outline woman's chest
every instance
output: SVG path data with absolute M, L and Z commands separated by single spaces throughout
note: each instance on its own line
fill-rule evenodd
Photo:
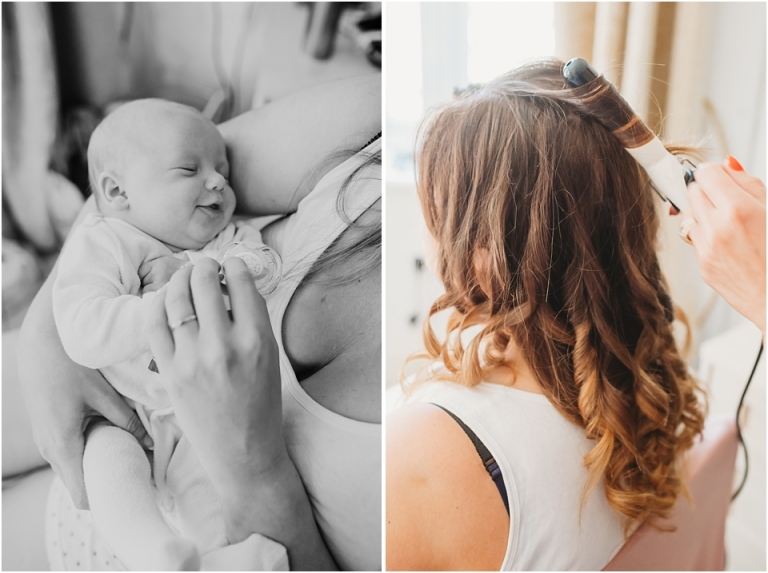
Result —
M 312 281 L 301 285 L 294 294 L 283 317 L 282 333 L 285 352 L 302 387 L 316 402 L 339 415 L 362 421 L 380 422 L 381 378 L 381 293 L 380 265 L 364 276 L 344 284 L 324 284 L 322 274 L 314 277 Z
M 317 263 L 305 275 L 295 292 L 290 293 L 282 319 L 282 337 L 285 353 L 304 391 L 322 406 L 342 416 L 365 422 L 380 422 L 381 414 L 381 276 L 380 245 L 374 244 L 347 252 L 349 248 L 360 244 L 380 219 L 380 210 L 377 202 L 328 246 L 323 254 L 326 262 L 317 269 Z M 282 252 L 290 252 L 289 218 L 276 221 L 262 230 L 264 242 Z

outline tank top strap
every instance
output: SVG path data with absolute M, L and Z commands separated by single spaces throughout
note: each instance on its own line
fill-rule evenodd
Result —
M 290 216 L 283 233 L 284 241 L 281 254 L 283 261 L 283 279 L 268 303 L 271 316 L 275 325 L 281 330 L 282 317 L 293 294 L 320 255 L 349 227 L 349 222 L 357 219 L 381 197 L 381 180 L 366 174 L 356 174 L 353 184 L 340 196 L 342 188 L 358 167 L 362 166 L 368 155 L 381 150 L 381 139 L 370 144 L 360 152 L 340 164 L 325 174 L 312 191 L 299 203 L 297 211 Z

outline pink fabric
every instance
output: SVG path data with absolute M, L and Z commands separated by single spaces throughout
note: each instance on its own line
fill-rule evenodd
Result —
M 668 522 L 678 528 L 673 532 L 664 532 L 642 524 L 603 570 L 723 570 L 725 563 L 725 521 L 729 507 L 738 442 L 735 421 L 730 419 L 707 420 L 702 440 L 697 443 L 689 453 L 687 461 L 690 488 L 694 505 L 681 496 Z

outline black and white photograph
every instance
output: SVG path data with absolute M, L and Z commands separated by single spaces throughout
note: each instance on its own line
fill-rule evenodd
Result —
M 133 3 L 48 3 L 2 4 L 2 327 L 2 570 L 382 570 L 382 173 L 382 4 L 377 2 Z

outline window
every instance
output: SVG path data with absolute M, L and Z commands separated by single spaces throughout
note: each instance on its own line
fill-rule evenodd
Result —
M 387 54 L 385 63 L 387 76 L 386 111 L 387 115 L 387 146 L 386 169 L 388 180 L 397 183 L 414 183 L 414 152 L 416 132 L 425 110 L 452 97 L 454 88 L 487 81 L 527 60 L 552 55 L 555 48 L 554 4 L 550 2 L 498 3 L 398 3 L 386 5 Z

